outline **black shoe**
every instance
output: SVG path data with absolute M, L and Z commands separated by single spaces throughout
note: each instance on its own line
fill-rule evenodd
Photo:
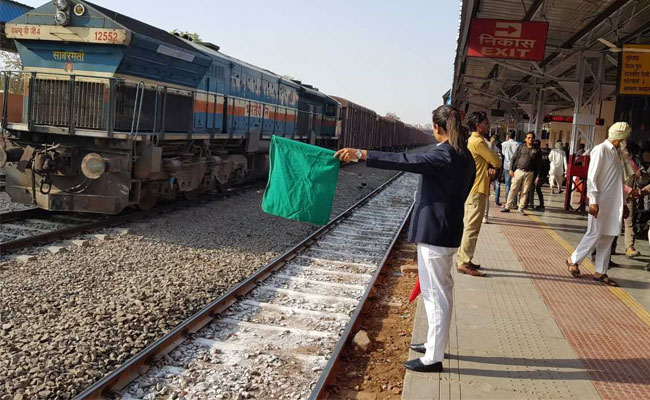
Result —
M 510 212 L 510 209 L 506 208 L 504 208 L 500 210 L 501 211 L 499 212 L 506 213 Z
M 441 372 L 443 369 L 442 362 L 438 362 L 430 365 L 426 365 L 421 362 L 419 358 L 417 358 L 406 362 L 405 361 L 404 365 L 406 369 L 418 372 Z
M 425 353 L 426 351 L 425 344 L 423 343 L 419 343 L 415 344 L 411 344 L 410 346 L 410 349 L 416 352 L 421 353 Z
M 410 345 L 410 349 L 416 352 L 424 354 L 426 351 L 425 344 L 423 343 L 415 343 Z M 449 357 L 447 353 L 444 353 L 444 358 L 446 359 L 450 358 Z
M 620 264 L 616 263 L 617 262 L 610 261 L 609 264 L 608 268 L 616 268 L 620 267 Z
M 535 207 L 535 210 L 540 211 L 545 211 L 545 207 L 540 205 L 540 206 Z

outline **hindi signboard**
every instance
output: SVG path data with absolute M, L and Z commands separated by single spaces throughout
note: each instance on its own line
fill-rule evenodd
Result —
M 482 19 L 474 18 L 471 24 L 469 38 L 468 57 L 476 57 L 539 61 L 544 59 L 547 35 L 549 26 L 548 22 L 532 21 L 509 21 L 489 19 Z
M 626 44 L 623 48 L 622 56 L 619 69 L 620 76 L 619 83 L 619 95 L 650 95 L 650 53 L 646 52 L 635 52 L 634 49 L 650 49 L 650 45 Z

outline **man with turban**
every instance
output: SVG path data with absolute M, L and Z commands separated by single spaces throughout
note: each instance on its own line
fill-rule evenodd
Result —
M 590 154 L 590 160 L 587 179 L 587 192 L 590 204 L 587 231 L 573 253 L 566 262 L 570 272 L 575 278 L 580 277 L 579 265 L 591 252 L 595 247 L 596 253 L 594 280 L 602 282 L 610 286 L 618 286 L 618 284 L 607 276 L 612 241 L 620 234 L 623 220 L 629 212 L 625 203 L 624 179 L 625 169 L 621 148 L 632 130 L 626 122 L 616 122 L 609 130 L 608 138 L 602 143 L 594 147 Z

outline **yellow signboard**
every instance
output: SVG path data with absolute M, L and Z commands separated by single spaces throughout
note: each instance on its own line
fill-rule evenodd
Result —
M 49 25 L 15 24 L 8 23 L 5 28 L 6 37 L 14 39 L 20 39 L 58 41 L 108 44 L 127 45 L 130 41 L 130 32 L 124 29 L 84 28 L 86 27 L 68 27 Z
M 624 45 L 623 48 L 620 70 L 619 95 L 650 95 L 650 45 L 635 45 Z M 645 49 L 644 52 L 635 51 L 635 49 Z

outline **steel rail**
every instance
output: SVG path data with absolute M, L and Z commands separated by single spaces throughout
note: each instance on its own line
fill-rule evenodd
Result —
M 0 223 L 5 223 L 13 221 L 31 218 L 37 218 L 47 214 L 47 211 L 41 209 L 35 208 L 31 208 L 22 210 L 15 211 L 11 211 L 0 213 Z
M 341 337 L 319 379 L 312 390 L 310 398 L 314 400 L 327 397 L 324 391 L 335 375 L 338 365 L 339 358 L 352 334 L 357 330 L 360 317 L 368 303 L 368 300 L 381 273 L 401 233 L 408 222 L 414 206 L 413 203 L 391 241 L 388 250 L 379 264 L 377 269 L 374 273 L 359 303 L 347 325 Z
M 110 393 L 118 391 L 140 376 L 155 359 L 168 353 L 181 344 L 184 340 L 197 332 L 238 300 L 242 296 L 256 288 L 259 282 L 263 281 L 295 257 L 298 253 L 306 249 L 320 237 L 341 223 L 356 209 L 367 202 L 404 174 L 400 172 L 396 174 L 383 184 L 333 219 L 327 224 L 311 234 L 285 253 L 275 258 L 259 269 L 249 277 L 213 301 L 165 335 L 78 395 L 75 399 L 99 399 L 107 397 Z M 404 225 L 404 221 L 391 243 L 391 249 Z M 369 288 L 364 294 L 364 304 L 369 294 Z M 348 336 L 352 328 L 345 329 Z M 376 273 L 372 281 L 374 283 L 378 274 Z M 356 311 L 354 315 L 357 318 L 360 312 Z M 340 342 L 336 349 L 342 348 Z M 381 265 L 385 264 L 386 255 Z
M 223 199 L 261 185 L 261 181 L 257 181 L 222 193 L 205 195 L 195 200 L 180 200 L 168 205 L 157 207 L 150 210 L 132 212 L 86 223 L 79 224 L 36 235 L 24 237 L 9 241 L 0 243 L 0 256 L 5 255 L 26 247 L 41 245 L 73 236 L 105 228 L 115 227 L 123 224 L 141 220 L 167 213 Z M 48 211 L 40 209 L 30 209 L 0 214 L 1 223 L 39 216 L 47 215 Z

